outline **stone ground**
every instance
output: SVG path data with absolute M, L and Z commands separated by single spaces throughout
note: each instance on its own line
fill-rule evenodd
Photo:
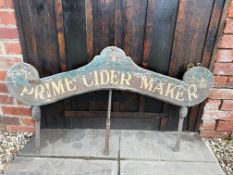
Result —
M 109 156 L 103 156 L 104 140 L 105 130 L 82 129 L 66 130 L 51 130 L 41 130 L 41 150 L 40 154 L 34 154 L 34 138 L 28 143 L 6 172 L 6 175 L 63 175 L 67 174 L 72 175 L 160 175 L 225 175 L 213 154 L 205 143 L 201 139 L 198 135 L 191 133 L 183 133 L 182 138 L 181 148 L 180 152 L 174 152 L 173 149 L 175 142 L 176 134 L 172 132 L 140 131 L 126 130 L 111 130 L 110 151 Z

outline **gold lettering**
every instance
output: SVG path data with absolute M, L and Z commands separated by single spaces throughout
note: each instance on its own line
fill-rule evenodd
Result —
M 141 80 L 141 83 L 140 88 L 151 91 L 152 89 L 153 84 L 153 80 L 151 77 L 148 83 L 148 80 L 146 76 L 143 76 Z
M 120 85 L 124 85 L 124 81 L 125 83 L 125 85 L 130 85 L 130 81 L 132 77 L 130 73 L 126 73 L 128 74 L 128 77 L 126 77 L 126 74 L 122 72 L 121 76 Z
M 169 97 L 174 98 L 174 89 L 177 87 L 173 84 L 172 83 L 168 83 L 166 91 L 165 96 L 171 96 Z M 175 86 L 173 87 L 172 88 L 173 85 Z
M 53 94 L 56 95 L 58 94 L 59 95 L 62 93 L 64 93 L 64 89 L 63 84 L 61 79 L 59 79 L 56 84 L 53 80 L 51 83 L 53 91 Z
M 184 101 L 184 96 L 183 98 L 184 94 L 183 88 L 185 88 L 183 86 L 179 86 L 177 92 L 177 93 L 175 97 L 176 100 L 180 101 Z
M 89 87 L 93 86 L 94 83 L 93 80 L 89 83 L 91 84 L 88 84 L 85 76 L 83 76 L 82 79 L 85 86 Z
M 47 92 L 46 90 L 47 94 L 47 97 L 50 98 L 51 98 L 51 94 L 50 90 L 49 85 L 48 83 L 45 83 L 45 85 Z
M 38 85 L 36 86 L 35 87 L 35 99 L 38 99 L 38 96 L 40 99 L 44 99 L 43 92 L 44 94 L 45 89 L 43 85 Z
M 197 93 L 197 88 L 195 84 L 194 84 L 188 87 L 188 97 L 191 102 L 192 98 L 197 99 L 199 95 Z
M 97 71 L 94 71 L 94 73 L 95 85 L 99 85 L 98 76 L 98 75 Z
M 76 87 L 75 82 L 67 78 L 64 79 L 65 82 L 67 91 L 72 91 L 76 89 Z M 72 86 L 74 87 L 71 87 Z
M 31 89 L 28 89 L 27 86 L 25 86 L 20 94 L 22 96 L 24 96 L 26 94 L 30 95 L 34 93 L 34 89 L 32 86 Z
M 163 87 L 164 83 L 163 83 L 159 81 L 159 82 L 155 87 L 152 92 L 155 92 L 156 90 L 159 91 L 160 95 L 163 95 Z
M 110 82 L 113 84 L 118 84 L 118 81 L 117 77 L 116 72 L 115 70 L 110 70 L 111 78 L 110 77 Z
M 101 70 L 100 73 L 100 83 L 101 85 L 105 85 L 109 83 L 110 79 L 110 78 L 109 74 L 107 70 Z

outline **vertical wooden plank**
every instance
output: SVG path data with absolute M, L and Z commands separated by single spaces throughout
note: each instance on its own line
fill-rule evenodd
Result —
M 208 30 L 209 22 L 212 10 L 214 0 L 204 0 L 206 1 L 198 0 L 188 0 L 190 1 L 183 0 L 179 0 L 179 9 L 177 18 L 176 29 L 173 43 L 173 47 L 172 52 L 168 75 L 177 78 L 181 79 L 183 75 L 186 70 L 187 63 L 193 63 L 195 64 L 201 62 L 203 49 L 205 45 L 205 41 Z M 172 113 L 177 113 L 177 108 L 170 106 L 166 108 L 169 114 L 169 128 L 176 128 L 178 119 L 175 117 L 171 117 Z M 192 121 L 192 125 L 195 125 L 195 122 Z
M 147 0 L 137 0 L 133 1 L 121 0 L 116 3 L 116 10 L 115 14 L 116 26 L 117 27 L 116 32 L 116 44 L 118 45 L 125 51 L 126 55 L 129 55 L 133 59 L 135 63 L 141 65 L 142 63 L 143 52 L 143 48 L 145 29 L 147 10 Z M 129 97 L 124 102 L 120 103 L 120 111 L 127 111 L 127 109 L 130 111 L 144 111 L 144 105 L 143 101 L 144 99 L 140 96 L 136 94 L 122 92 L 122 96 Z
M 142 95 L 140 95 L 139 100 L 139 112 L 144 112 L 145 110 L 145 97 Z
M 153 70 L 154 71 L 167 75 L 169 66 L 171 52 L 172 48 L 172 44 L 174 35 L 176 18 L 178 9 L 178 0 L 172 0 L 174 1 L 166 0 L 148 0 L 148 7 L 146 25 L 146 29 L 144 43 L 143 66 Z
M 97 1 L 92 1 L 93 17 L 93 54 L 96 55 L 100 54 L 101 51 L 106 47 L 112 45 L 114 45 L 114 21 L 115 5 L 115 1 L 113 0 L 95 0 Z M 100 110 L 107 109 L 107 100 L 104 98 L 107 97 L 108 91 L 104 91 L 100 92 L 95 92 L 94 94 L 98 96 L 98 95 L 102 95 L 104 100 L 100 101 L 95 101 L 95 103 L 94 104 L 90 104 L 90 107 L 94 106 L 96 110 Z
M 92 58 L 93 55 L 91 42 L 92 37 L 90 31 L 92 26 L 90 25 L 92 20 L 90 19 L 89 21 L 89 17 L 91 17 L 91 13 L 92 7 L 91 9 L 90 6 L 91 1 L 87 0 L 87 1 L 83 0 L 75 1 L 66 0 L 62 0 L 63 11 L 64 21 L 65 40 L 67 61 L 69 70 L 82 66 L 89 62 Z M 72 109 L 74 110 L 78 110 L 79 109 L 79 105 L 85 107 L 80 110 L 85 110 L 85 108 L 88 104 L 88 102 L 81 102 L 79 101 L 75 98 L 71 98 L 69 103 L 70 104 L 66 106 L 66 110 L 69 110 L 76 102 L 76 108 Z M 86 10 L 89 10 L 86 8 L 90 8 L 90 12 Z
M 169 76 L 180 78 L 182 78 L 183 74 L 186 70 L 187 64 L 191 62 L 196 63 L 200 62 L 202 57 L 202 52 L 204 45 L 210 17 L 212 9 L 213 0 L 204 0 L 206 1 L 198 0 L 190 0 L 188 1 L 184 0 L 180 0 L 176 28 L 171 59 L 169 70 Z
M 24 1 L 14 0 L 14 6 L 16 11 L 17 23 L 18 27 L 20 30 L 20 35 L 24 35 L 22 36 L 20 36 L 20 40 L 23 47 L 23 54 L 24 62 L 26 62 L 35 66 L 41 75 L 41 69 L 40 71 L 41 65 L 37 55 L 37 46 L 34 32 L 34 28 L 32 19 L 32 15 L 30 10 L 32 7 L 32 3 L 29 1 Z M 41 123 L 42 121 L 41 125 L 43 129 L 43 127 L 48 127 L 46 115 L 46 111 L 42 110 L 42 113 L 41 118 L 42 116 Z
M 136 64 L 140 64 L 142 63 L 143 49 L 143 44 L 145 29 L 146 16 L 147 8 L 147 0 L 136 0 L 132 1 L 126 0 L 122 0 L 122 21 L 124 28 L 123 30 L 124 34 L 123 48 L 127 56 L 128 54 L 133 59 Z
M 114 0 L 95 0 L 97 1 L 93 1 L 93 23 L 94 27 L 93 32 L 94 50 L 94 54 L 99 54 L 102 50 L 104 48 L 110 45 L 114 45 L 114 15 L 115 5 Z
M 63 10 L 62 5 L 62 0 L 56 0 L 55 2 L 54 0 L 55 7 L 56 23 L 57 35 L 58 43 L 59 55 L 61 71 L 67 71 L 68 69 L 67 59 L 66 54 L 65 40 L 64 29 Z M 63 105 L 63 110 L 71 110 L 71 102 L 70 98 L 68 99 L 63 100 L 64 104 Z M 64 116 L 64 127 L 67 128 L 72 128 L 72 118 L 65 118 Z
M 213 70 L 213 68 L 215 60 L 216 55 L 218 48 L 219 42 L 221 38 L 223 30 L 224 30 L 225 24 L 225 20 L 227 16 L 228 9 L 231 2 L 231 0 L 225 0 L 224 6 L 222 11 L 221 18 L 219 24 L 217 33 L 214 45 L 213 54 L 212 52 L 211 60 L 209 65 L 209 69 L 212 70 Z
M 120 1 L 115 1 L 115 9 L 114 16 L 115 14 L 114 21 L 114 45 L 122 49 L 123 49 L 123 26 L 124 28 L 122 21 L 122 0 L 118 0 Z M 113 111 L 120 111 L 120 103 L 119 101 L 115 101 L 115 96 L 122 96 L 124 95 L 123 92 L 114 90 L 113 93 Z
M 148 0 L 148 6 L 146 24 L 146 28 L 144 42 L 144 46 L 143 61 L 142 66 L 157 72 L 167 75 L 168 74 L 168 70 L 170 59 L 175 28 L 176 19 L 178 8 L 178 0 L 171 1 L 167 0 Z M 145 110 L 152 112 L 166 112 L 166 110 L 163 111 L 163 102 L 161 101 L 145 97 Z M 167 118 L 161 118 L 160 129 L 165 130 L 167 123 Z M 144 102 L 141 99 L 140 102 Z
M 35 35 L 38 59 L 40 62 L 41 66 L 40 70 L 42 71 L 42 76 L 48 76 L 60 72 L 59 62 L 58 55 L 58 51 L 57 53 L 58 47 L 57 42 L 56 23 L 55 16 L 54 5 L 53 1 L 51 1 L 45 2 L 40 0 L 36 0 L 32 2 L 32 8 L 30 9 L 32 17 L 33 27 L 33 28 Z
M 114 41 L 114 45 L 118 47 L 123 49 L 123 26 L 124 28 L 122 21 L 122 0 L 117 0 L 119 1 L 115 1 L 115 11 L 114 28 L 114 35 L 115 33 Z
M 214 45 L 218 29 L 219 24 L 221 17 L 222 12 L 225 0 L 215 0 L 212 11 L 211 17 L 209 23 L 208 32 L 206 38 L 205 45 L 203 51 L 202 59 L 201 61 L 201 65 L 205 67 L 208 67 L 210 63 L 210 61 L 214 47 Z
M 58 45 L 60 61 L 61 70 L 63 71 L 67 71 L 68 70 L 67 66 L 66 53 L 65 43 L 64 28 L 63 16 L 62 1 L 60 0 L 56 0 L 55 3 L 55 11 L 56 19 L 55 17 L 56 22 L 57 36 L 58 41 Z
M 38 58 L 41 62 L 42 66 L 41 67 L 42 75 L 47 76 L 55 74 L 61 72 L 60 65 L 58 49 L 56 23 L 56 19 L 54 1 L 45 1 L 37 0 L 32 2 L 32 16 L 37 47 L 37 52 Z M 64 109 L 62 100 L 58 102 L 41 108 L 45 111 L 47 122 L 49 128 L 58 128 L 56 127 L 63 128 L 64 126 L 64 117 L 63 113 Z
M 34 1 L 19 1 L 20 11 L 20 15 L 22 19 L 22 25 L 24 32 L 24 37 L 25 41 L 26 51 L 25 61 L 35 66 L 39 72 L 41 77 L 51 75 L 60 72 L 59 64 L 58 55 L 57 49 L 58 51 L 57 38 L 55 17 L 54 6 L 54 2 L 52 1 L 46 2 L 42 0 L 36 0 Z M 63 117 L 63 113 L 60 111 L 63 111 L 62 104 L 58 102 L 47 107 L 42 107 L 42 127 L 58 126 L 63 127 L 64 122 Z M 60 110 L 54 110 L 58 108 Z
M 86 0 L 85 3 L 85 12 L 86 18 L 85 16 L 86 20 L 86 35 L 87 51 L 88 61 L 89 63 L 92 59 L 94 55 L 93 44 L 93 5 L 92 0 Z
M 15 0 L 15 6 L 19 5 L 18 6 L 19 10 L 16 11 L 16 13 L 20 13 L 16 16 L 20 16 L 21 20 L 17 22 L 21 22 L 22 23 L 18 26 L 21 28 L 22 26 L 22 32 L 24 36 L 25 45 L 25 49 L 23 53 L 25 54 L 24 57 L 24 61 L 33 65 L 37 68 L 38 68 L 40 74 L 41 63 L 40 65 L 37 54 L 37 49 L 35 37 L 34 32 L 34 28 L 32 20 L 32 17 L 30 9 L 32 8 L 32 3 L 29 1 L 23 1 Z
M 88 62 L 87 51 L 86 30 L 86 24 L 85 5 L 85 0 L 74 1 L 66 0 L 62 0 L 63 9 L 64 23 L 64 27 L 66 39 L 67 54 L 68 70 L 73 69 L 84 65 Z
M 205 44 L 203 50 L 202 58 L 201 63 L 202 66 L 207 67 L 209 66 L 210 61 L 214 46 L 215 38 L 216 40 L 217 31 L 221 16 L 223 8 L 224 2 L 224 0 L 215 0 L 214 4 L 213 5 L 212 11 L 209 23 L 208 31 L 206 37 Z M 197 119 L 200 108 L 201 105 L 197 105 L 191 109 L 189 116 L 188 126 L 188 130 L 193 131 L 194 131 L 195 128 L 197 123 Z
M 88 62 L 89 62 L 93 59 L 94 55 L 93 42 L 93 4 L 92 0 L 87 0 L 85 1 L 85 5 L 86 25 L 86 36 L 87 50 Z M 95 109 L 95 103 L 92 98 L 91 100 L 90 98 L 89 105 L 89 111 L 94 111 Z
M 221 16 L 219 21 L 218 28 L 216 32 L 217 33 L 214 41 L 213 48 L 213 49 L 208 67 L 211 71 L 213 68 L 213 67 L 215 60 L 216 53 L 218 49 L 218 47 L 219 41 L 222 35 L 222 33 L 224 29 L 225 24 L 225 20 L 227 15 L 229 5 L 231 2 L 231 0 L 225 0 L 222 8 L 222 13 L 220 14 Z M 199 130 L 199 126 L 201 119 L 201 117 L 203 113 L 204 104 L 203 102 L 200 106 L 200 109 L 198 113 L 198 116 L 195 128 L 195 131 L 197 131 Z M 215 1 L 216 6 L 221 2 L 216 2 L 216 0 Z M 215 7 L 214 8 L 215 10 Z M 211 19 L 212 21 L 212 18 Z

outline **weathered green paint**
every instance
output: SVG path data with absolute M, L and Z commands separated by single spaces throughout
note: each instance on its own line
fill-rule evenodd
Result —
M 10 93 L 19 100 L 28 105 L 37 106 L 45 105 L 66 98 L 76 95 L 93 91 L 110 89 L 127 90 L 156 98 L 178 106 L 193 106 L 202 102 L 208 95 L 213 83 L 212 73 L 207 69 L 203 67 L 193 67 L 186 72 L 183 77 L 183 81 L 144 69 L 136 65 L 131 58 L 126 56 L 122 50 L 113 46 L 106 48 L 87 65 L 77 69 L 68 72 L 60 73 L 55 75 L 40 79 L 37 70 L 32 66 L 25 63 L 18 63 L 12 66 L 8 71 L 6 79 Z

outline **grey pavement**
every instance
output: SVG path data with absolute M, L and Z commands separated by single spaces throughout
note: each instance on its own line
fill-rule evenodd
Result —
M 41 150 L 40 154 L 34 154 L 34 138 L 29 142 L 14 161 L 7 171 L 6 175 L 61 175 L 65 174 L 90 175 L 161 175 L 224 175 L 216 159 L 210 150 L 197 134 L 193 133 L 183 133 L 180 152 L 173 152 L 176 136 L 175 132 L 142 131 L 140 130 L 111 130 L 110 149 L 110 156 L 103 156 L 104 140 L 105 131 L 96 129 L 77 129 L 69 130 L 49 129 L 41 131 Z

